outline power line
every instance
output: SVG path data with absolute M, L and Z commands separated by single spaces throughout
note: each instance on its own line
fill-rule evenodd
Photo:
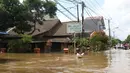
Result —
M 88 15 L 88 17 L 89 15 L 91 19 L 94 24 L 97 25 L 97 24 L 98 23 L 94 22 L 93 17 L 90 12 L 89 12 L 86 10 L 85 10 Z M 95 29 L 96 29 L 96 28 L 95 27 Z
M 77 19 L 78 18 L 67 9 L 56 0 L 53 0 L 63 8 L 75 18 Z
M 98 15 L 95 11 L 88 7 L 86 7 L 94 13 Z
M 73 2 L 64 0 L 57 0 L 60 2 L 66 3 L 69 4 L 67 3 L 72 4 L 72 3 L 75 4 Z
M 110 19 L 111 17 L 107 12 L 103 10 L 97 0 L 94 0 L 102 11 L 106 13 L 107 13 L 107 14 L 109 17 Z
M 94 19 L 92 15 L 89 11 L 85 10 L 86 12 L 90 17 L 96 26 L 97 24 L 98 23 L 94 22 Z
M 98 12 L 102 14 L 102 12 L 98 10 L 100 7 L 97 8 L 95 4 L 94 5 L 93 1 L 89 0 L 92 5 L 92 7 L 94 7 Z M 104 14 L 104 13 L 103 12 L 103 14 Z
M 58 8 L 59 13 L 60 12 L 64 15 L 69 19 L 72 20 L 70 17 L 60 10 Z
M 92 15 L 89 11 L 90 10 L 86 11 L 89 16 L 92 16 L 89 18 L 91 18 L 93 22 L 97 25 L 97 23 L 92 19 L 94 19 Z M 89 9 L 94 12 L 90 7 Z
M 65 0 L 72 3 L 75 5 L 77 4 L 75 3 L 74 0 L 73 1 L 69 0 Z
M 98 10 L 101 13 L 105 16 L 109 18 L 111 18 L 111 16 L 101 8 L 100 4 L 97 2 L 97 0 L 94 0 L 95 3 L 93 3 L 93 1 L 90 0 L 90 1 L 92 4 L 96 4 L 96 5 L 93 5 L 96 6 L 97 4 L 98 8 L 102 9 L 100 11 Z M 94 7 L 97 8 L 97 7 Z M 102 10 L 102 11 L 101 11 Z M 106 14 L 107 13 L 107 14 Z
M 86 0 L 85 0 L 88 5 L 92 7 L 90 8 L 93 8 L 94 9 L 93 12 L 95 10 L 99 12 L 100 14 L 99 15 L 103 14 L 105 17 L 110 17 L 104 13 L 102 12 L 104 11 L 97 10 L 100 8 L 101 10 L 100 5 L 98 9 L 95 4 L 96 3 L 94 3 L 90 0 L 89 1 L 89 2 Z M 91 4 L 90 5 L 90 3 L 91 3 Z M 91 10 L 92 10 L 93 9 L 91 9 Z M 103 9 L 102 8 L 102 10 L 103 10 Z
M 76 0 L 65 0 L 73 3 L 80 3 Z M 81 1 L 80 0 L 80 2 L 81 2 Z
M 75 8 L 76 10 L 76 6 L 71 6 L 73 7 L 68 7 L 65 9 L 70 9 Z M 65 10 L 61 12 L 66 12 L 66 10 Z M 63 9 L 58 9 L 61 10 Z
M 87 6 L 88 8 L 91 9 L 93 12 L 94 10 L 98 11 L 98 10 L 92 2 L 88 2 L 87 0 L 84 0 L 87 3 L 88 6 Z M 88 7 L 91 6 L 91 7 Z M 91 1 L 89 0 L 89 1 Z M 93 10 L 93 9 L 95 9 Z M 90 3 L 91 3 L 91 4 Z M 92 8 L 92 9 L 91 8 Z

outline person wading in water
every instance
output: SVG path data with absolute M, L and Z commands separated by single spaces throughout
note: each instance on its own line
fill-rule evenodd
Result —
M 76 48 L 76 55 L 78 58 L 82 58 L 84 54 L 85 53 L 80 50 L 82 49 Z

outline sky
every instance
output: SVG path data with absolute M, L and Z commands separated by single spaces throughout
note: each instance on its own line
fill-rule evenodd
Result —
M 82 0 L 83 1 L 84 1 L 87 7 L 86 8 L 88 7 L 92 9 L 93 11 L 97 13 L 97 14 L 94 13 L 88 9 L 87 9 L 92 15 L 93 16 L 104 16 L 104 18 L 106 29 L 105 31 L 108 35 L 108 24 L 106 19 L 110 19 L 111 32 L 111 36 L 116 37 L 114 38 L 119 38 L 121 40 L 125 40 L 130 33 L 130 27 L 129 29 L 130 25 L 130 0 Z M 70 21 L 67 19 L 65 20 L 65 16 L 64 16 L 59 13 L 57 14 L 60 16 L 58 16 L 61 20 L 62 21 Z M 68 6 L 69 7 L 73 6 L 71 5 L 73 4 L 68 4 L 59 1 L 66 1 L 64 0 L 58 0 L 60 3 L 66 7 Z M 76 7 L 74 10 L 70 9 L 68 9 L 76 15 L 75 10 L 76 12 Z M 86 14 L 85 13 L 85 18 L 88 17 L 90 17 Z M 80 1 L 82 1 L 80 0 L 78 0 Z M 74 18 L 73 20 L 75 20 Z
M 115 31 L 115 35 L 116 37 L 121 39 L 122 40 L 126 39 L 127 37 L 130 33 L 130 27 L 129 29 L 130 25 L 130 6 L 129 8 L 130 4 L 130 0 L 104 0 L 104 2 L 102 6 L 102 7 L 105 11 L 109 13 L 112 18 L 111 23 L 111 27 L 113 30 L 111 31 Z M 117 27 L 118 27 L 118 29 L 113 29 Z
M 130 33 L 130 28 L 129 30 L 130 24 L 130 0 L 76 0 L 80 2 L 80 1 L 84 1 L 86 5 L 84 15 L 85 18 L 90 16 L 86 13 L 86 11 L 90 12 L 92 16 L 103 16 L 104 18 L 106 29 L 105 31 L 108 35 L 108 24 L 106 19 L 110 19 L 111 32 L 111 36 L 116 37 L 114 38 L 119 38 L 121 40 L 125 40 Z M 69 2 L 74 0 L 57 0 L 58 2 L 66 8 L 75 16 L 77 16 L 76 11 L 76 7 L 75 5 L 76 3 Z M 57 11 L 57 16 L 62 22 L 69 21 L 73 21 L 77 19 L 70 14 L 63 8 L 59 5 L 57 5 L 58 9 L 71 18 L 69 20 L 65 15 L 64 16 L 61 12 Z M 79 14 L 81 20 L 81 6 L 79 3 Z M 23 1 L 21 0 L 20 0 L 21 2 Z

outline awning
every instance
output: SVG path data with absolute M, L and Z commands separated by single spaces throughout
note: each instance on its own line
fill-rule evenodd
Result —
M 40 43 L 47 42 L 49 40 L 53 41 L 52 42 L 65 43 L 71 43 L 72 42 L 71 39 L 67 38 L 49 38 L 45 39 L 39 40 L 34 40 L 30 43 Z
M 52 40 L 51 38 L 52 42 L 60 42 L 64 43 L 71 42 L 71 40 L 66 38 L 52 38 Z
M 0 32 L 0 35 L 5 35 L 9 33 L 6 32 Z
M 30 43 L 42 43 L 46 41 L 44 41 L 33 41 Z
M 1 35 L 0 38 L 3 39 L 19 39 L 23 37 L 16 35 L 11 35 L 7 34 L 9 35 Z

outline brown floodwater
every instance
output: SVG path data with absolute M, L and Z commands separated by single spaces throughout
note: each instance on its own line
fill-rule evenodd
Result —
M 130 73 L 130 50 L 126 50 L 112 49 L 107 51 L 94 53 L 90 52 L 82 58 L 78 59 L 75 55 L 65 54 L 60 53 L 44 54 L 18 54 L 10 53 L 0 54 L 0 73 Z

